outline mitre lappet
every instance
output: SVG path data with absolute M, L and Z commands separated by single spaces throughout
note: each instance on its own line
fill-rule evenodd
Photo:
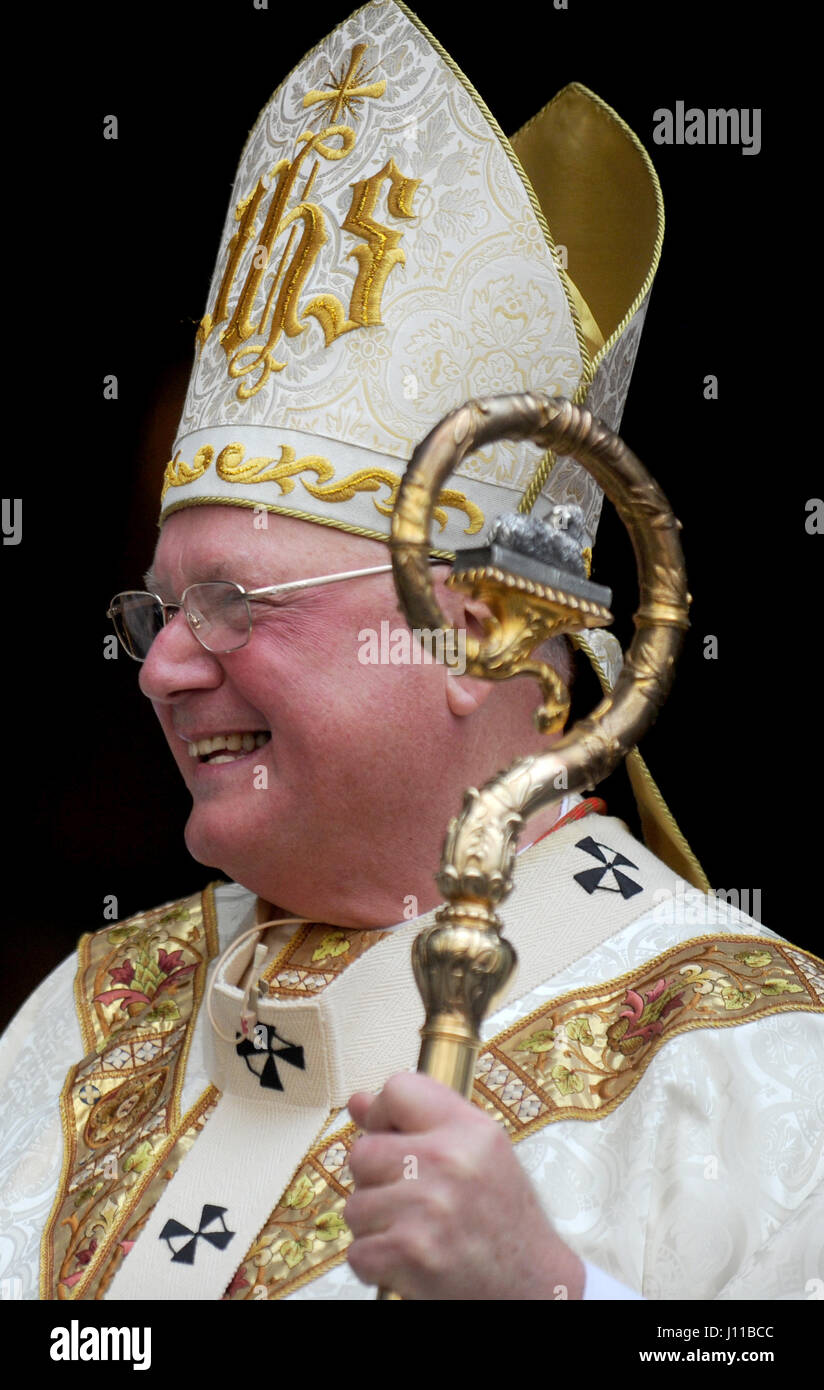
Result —
M 218 503 L 277 513 L 386 542 L 401 477 L 416 445 L 447 413 L 469 398 L 538 389 L 582 403 L 616 432 L 619 426 L 662 243 L 663 208 L 658 179 L 643 144 L 607 104 L 578 82 L 565 87 L 509 140 L 458 66 L 410 11 L 395 0 L 373 0 L 344 22 L 300 62 L 262 110 L 242 152 L 205 312 L 197 333 L 195 360 L 171 459 L 164 473 L 160 523 L 181 508 Z M 464 459 L 437 500 L 432 553 L 451 558 L 459 547 L 480 543 L 500 513 L 522 512 L 541 518 L 560 504 L 576 504 L 583 512 L 587 572 L 604 494 L 576 461 L 543 453 L 531 443 L 498 442 Z M 627 764 L 648 845 L 672 867 L 703 889 L 707 880 L 636 751 Z M 606 690 L 620 671 L 621 650 L 611 634 L 592 631 L 574 639 L 588 654 Z

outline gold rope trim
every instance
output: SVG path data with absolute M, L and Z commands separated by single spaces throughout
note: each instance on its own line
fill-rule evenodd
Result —
M 581 382 L 590 384 L 594 371 L 588 348 L 573 297 L 570 292 L 566 273 L 560 262 L 556 245 L 545 215 L 528 177 L 510 141 L 472 83 L 455 61 L 426 26 L 407 6 L 403 0 L 394 0 L 395 4 L 422 35 L 460 83 L 490 127 L 522 183 L 552 257 L 553 267 L 561 281 L 570 314 L 574 325 L 583 367 Z
M 82 1043 L 87 1053 L 93 1050 L 95 1046 L 94 1032 L 86 1012 L 87 1006 L 85 994 L 81 993 L 81 988 L 88 965 L 88 943 L 92 940 L 93 934 L 87 933 L 81 936 L 77 946 L 78 956 L 78 965 L 73 982 L 73 991 L 76 1013 L 80 1028 Z
M 633 769 L 644 784 L 654 804 L 650 812 L 654 822 L 656 810 L 685 859 L 691 872 L 685 872 L 683 876 L 689 879 L 693 886 L 704 892 L 711 892 L 712 888 L 700 862 L 685 837 L 668 806 L 657 784 L 637 747 L 628 754 L 628 774 L 637 803 L 638 799 L 633 781 Z M 639 803 L 639 815 L 642 809 Z
M 220 496 L 207 496 L 189 499 L 172 505 L 162 512 L 158 522 L 159 530 L 167 518 L 178 511 L 195 506 L 216 505 L 243 507 L 249 509 L 260 509 L 306 521 L 312 522 L 355 535 L 381 542 L 388 545 L 390 538 L 387 534 L 364 527 L 342 522 L 336 518 L 315 515 L 295 508 L 290 508 L 266 502 L 254 502 L 250 499 L 224 497 Z M 452 561 L 456 555 L 454 551 L 431 547 L 429 553 L 434 557 Z
M 306 1271 L 295 1279 L 283 1292 L 279 1292 L 267 1301 L 273 1301 L 292 1293 L 326 1273 L 346 1260 L 348 1246 L 331 1255 L 323 1265 Z
M 552 450 L 548 450 L 542 457 L 537 465 L 534 473 L 518 505 L 518 512 L 528 514 L 541 494 L 546 483 L 557 461 L 557 456 Z
M 620 128 L 639 153 L 649 176 L 654 194 L 658 226 L 650 267 L 640 290 L 617 327 L 596 354 L 593 363 L 593 375 L 624 332 L 649 293 L 659 265 L 665 227 L 665 216 L 662 191 L 656 170 L 645 147 L 626 122 L 600 97 L 583 84 L 574 82 L 569 85 L 590 99 Z
M 627 755 L 627 760 L 646 789 L 652 802 L 649 811 L 654 823 L 657 814 L 664 831 L 665 844 L 652 850 L 675 872 L 688 879 L 693 886 L 705 892 L 711 892 L 711 885 L 698 859 L 676 821 L 637 747 Z M 573 645 L 583 650 L 595 672 L 605 695 L 611 695 L 612 690 L 602 666 L 589 642 L 582 632 L 569 634 Z M 671 839 L 685 862 L 673 864 L 668 856 L 660 851 L 668 848 L 666 841 Z M 643 824 L 643 808 L 628 767 L 631 789 Z
M 593 362 L 593 377 L 606 356 L 624 332 L 651 289 L 660 261 L 665 225 L 665 215 L 662 192 L 658 176 L 647 149 L 632 129 L 607 102 L 583 83 L 575 81 L 569 83 L 557 93 L 514 134 L 513 139 L 517 138 L 528 130 L 566 91 L 574 90 L 595 104 L 621 131 L 640 156 L 650 180 L 655 202 L 658 227 L 649 269 L 640 290 L 616 328 L 595 355 Z M 580 387 L 579 392 L 574 399 L 574 403 L 580 403 Z
M 627 329 L 649 293 L 660 262 L 665 226 L 665 216 L 662 191 L 656 170 L 645 147 L 633 130 L 609 104 L 582 83 L 572 82 L 564 87 L 516 132 L 514 139 L 524 132 L 568 90 L 574 90 L 596 105 L 620 130 L 639 154 L 649 177 L 656 208 L 657 230 L 649 268 L 640 290 L 615 329 L 593 358 L 590 378 L 583 378 L 572 400 L 574 404 L 582 404 L 585 400 L 595 376 L 609 353 Z M 518 511 L 529 512 L 542 491 L 556 462 L 556 457 L 549 451 L 538 463 Z
M 49 1301 L 52 1297 L 52 1281 L 54 1268 L 53 1251 L 53 1235 L 56 1221 L 65 1199 L 65 1190 L 70 1176 L 69 1171 L 73 1155 L 75 1132 L 69 1123 L 70 1115 L 69 1100 L 79 1063 L 69 1069 L 58 1100 L 63 1146 L 63 1154 L 56 1194 L 45 1225 L 40 1244 L 39 1301 Z
M 173 1090 L 170 1126 L 174 1131 L 180 1127 L 180 1109 L 184 1080 L 196 1022 L 205 989 L 209 961 L 216 955 L 219 945 L 217 914 L 213 891 L 221 879 L 209 883 L 201 893 L 201 907 L 206 943 L 206 968 L 201 972 L 196 973 L 194 982 L 191 1013 L 181 1051 Z

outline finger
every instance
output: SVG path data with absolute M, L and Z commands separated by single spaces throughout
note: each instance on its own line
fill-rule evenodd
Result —
M 388 1230 L 397 1218 L 399 1206 L 405 1193 L 394 1190 L 401 1185 L 394 1184 L 390 1186 L 358 1189 L 348 1198 L 343 1211 L 344 1219 L 355 1239 L 382 1233 Z
M 351 1097 L 348 1105 L 349 1115 L 358 1128 L 364 1128 L 369 1111 L 377 1098 L 373 1093 L 357 1092 Z
M 393 1222 L 388 1230 L 355 1238 L 347 1250 L 347 1258 L 353 1271 L 361 1282 L 393 1290 L 403 1298 L 435 1298 L 439 1296 L 439 1276 L 443 1260 L 417 1223 Z
M 390 1235 L 379 1234 L 354 1240 L 347 1250 L 347 1261 L 360 1282 L 369 1285 L 380 1285 L 391 1288 L 395 1287 L 396 1281 L 392 1276 L 398 1265 L 398 1256 L 394 1240 Z
M 352 1242 L 347 1251 L 347 1259 L 351 1268 L 360 1282 L 392 1290 L 406 1299 L 418 1297 L 414 1279 L 405 1259 L 403 1237 L 399 1238 L 394 1230 L 362 1237 Z
M 359 1137 L 352 1146 L 349 1157 L 349 1165 L 356 1187 L 361 1188 L 388 1184 L 418 1176 L 419 1158 L 416 1141 L 419 1136 L 407 1134 L 368 1133 Z
M 460 1120 L 462 1115 L 468 1123 L 473 1110 L 464 1098 L 447 1086 L 421 1073 L 398 1073 L 389 1079 L 361 1122 L 361 1127 L 370 1132 L 398 1131 L 404 1133 L 422 1133 L 453 1120 Z

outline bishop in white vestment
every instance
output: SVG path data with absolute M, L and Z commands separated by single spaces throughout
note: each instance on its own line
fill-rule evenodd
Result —
M 541 741 L 529 724 L 531 692 L 455 676 L 440 666 L 363 665 L 363 635 L 397 614 L 385 543 L 404 463 L 421 437 L 464 398 L 537 388 L 576 399 L 617 429 L 660 250 L 664 213 L 647 151 L 616 114 L 583 86 L 567 86 L 508 142 L 464 75 L 401 3 L 374 0 L 309 53 L 268 102 L 243 150 L 174 450 L 163 477 L 160 542 L 144 588 L 115 596 L 110 612 L 193 798 L 186 845 L 225 877 L 199 894 L 90 934 L 22 1007 L 0 1047 L 2 1276 L 24 1297 L 68 1300 L 373 1298 L 375 1283 L 429 1298 L 804 1299 L 824 1273 L 824 964 L 715 896 L 637 751 L 628 760 L 646 846 L 596 797 L 568 796 L 530 823 L 503 921 L 520 957 L 518 974 L 485 1026 L 471 1104 L 413 1073 L 423 1013 L 410 965 L 411 943 L 438 906 L 432 879 L 445 826 L 463 792 Z M 578 506 L 589 537 L 579 560 L 588 574 L 602 493 L 577 464 L 510 441 L 465 460 L 438 499 L 436 563 L 486 530 L 500 512 Z M 616 641 L 597 631 L 575 642 L 609 690 L 621 665 Z M 442 591 L 458 627 L 477 620 L 470 602 Z

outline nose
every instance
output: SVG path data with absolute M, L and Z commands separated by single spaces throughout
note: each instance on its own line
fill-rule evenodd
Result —
M 188 624 L 185 614 L 180 609 L 155 638 L 140 669 L 139 684 L 142 693 L 155 703 L 173 704 L 189 691 L 216 688 L 224 678 L 223 669 L 217 657 L 205 649 L 196 639 Z

